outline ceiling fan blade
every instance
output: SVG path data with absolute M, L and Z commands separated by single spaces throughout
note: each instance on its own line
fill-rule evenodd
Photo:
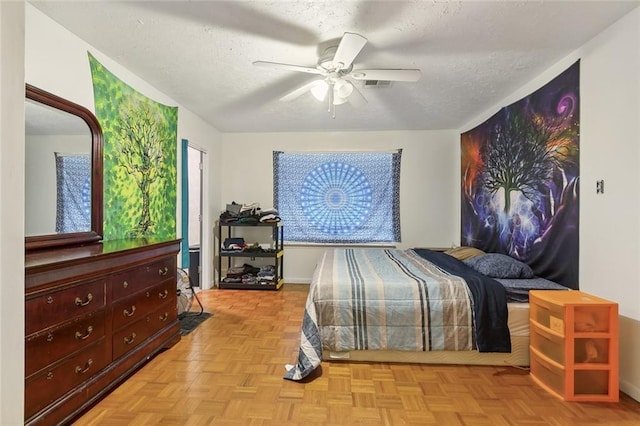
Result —
M 303 72 L 313 74 L 321 74 L 321 71 L 315 68 L 279 63 L 263 61 L 254 61 L 253 65 L 267 68 L 288 70 L 290 71 Z
M 349 103 L 355 108 L 360 108 L 364 106 L 368 103 L 366 99 L 358 89 L 357 89 L 354 84 L 353 91 L 351 94 L 348 99 Z
M 360 52 L 367 42 L 366 38 L 358 34 L 345 32 L 338 46 L 335 54 L 333 60 L 335 66 L 341 69 L 346 69 L 350 67 L 356 57 Z
M 323 80 L 315 80 L 308 83 L 290 92 L 284 96 L 279 99 L 285 102 L 293 100 L 310 91 L 314 86 L 318 84 L 318 82 Z
M 358 80 L 372 80 L 395 81 L 402 81 L 413 82 L 418 81 L 421 77 L 421 71 L 418 69 L 357 69 L 359 70 L 354 70 L 348 75 L 352 78 Z

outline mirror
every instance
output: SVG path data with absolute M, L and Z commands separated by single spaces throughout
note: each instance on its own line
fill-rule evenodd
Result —
M 26 89 L 25 120 L 25 249 L 30 250 L 91 243 L 102 240 L 103 202 L 103 170 L 102 131 L 94 114 L 82 106 L 27 84 Z

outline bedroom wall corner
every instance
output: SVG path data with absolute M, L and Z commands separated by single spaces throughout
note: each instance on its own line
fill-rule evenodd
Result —
M 220 212 L 219 205 L 221 186 L 221 155 L 222 134 L 200 118 L 193 114 L 183 114 L 181 110 L 178 115 L 178 136 L 188 140 L 190 144 L 195 146 L 205 153 L 205 160 L 207 164 L 203 165 L 202 210 L 202 236 L 200 257 L 201 261 L 201 283 L 203 289 L 213 288 L 214 284 L 214 229 Z M 178 214 L 179 221 L 178 226 L 182 225 Z
M 25 149 L 24 120 L 24 85 L 25 5 L 24 1 L 2 2 L 0 8 L 0 196 L 3 201 L 0 205 L 0 313 L 0 405 L 0 424 L 5 425 L 23 424 L 24 402 L 24 238 L 24 153 Z
M 640 401 L 640 364 L 637 359 L 640 353 L 640 321 L 621 315 L 619 319 L 620 359 L 620 387 L 622 391 L 637 401 Z
M 640 262 L 640 172 L 640 145 L 637 140 L 640 133 L 640 66 L 640 7 L 637 7 L 584 45 L 550 67 L 537 77 L 461 128 L 461 132 L 473 127 L 489 117 L 504 105 L 508 105 L 544 85 L 580 58 L 581 63 L 580 76 L 581 115 L 580 144 L 580 205 L 579 284 L 581 290 L 619 303 L 621 332 L 620 337 L 620 385 L 622 391 L 640 402 L 640 368 L 637 362 L 640 357 L 640 271 L 637 267 Z M 601 179 L 606 181 L 604 194 L 596 194 L 596 181 Z
M 579 52 L 582 58 L 581 89 L 582 104 L 581 125 L 581 178 L 580 235 L 580 285 L 582 290 L 619 303 L 620 323 L 620 386 L 622 391 L 640 401 L 640 325 L 640 271 L 637 266 L 640 259 L 640 167 L 640 145 L 637 140 L 640 133 L 640 47 L 640 7 L 630 13 L 586 44 Z M 605 180 L 605 193 L 596 193 L 596 180 Z
M 179 105 L 171 98 L 106 55 L 76 36 L 32 5 L 26 3 L 25 14 L 25 80 L 33 85 L 70 100 L 94 111 L 93 87 L 87 52 L 91 53 L 96 59 L 125 83 L 144 95 L 165 105 L 178 106 L 178 115 L 177 138 L 175 146 L 180 161 L 178 141 L 185 138 L 208 152 L 208 179 L 211 184 L 208 202 L 210 206 L 203 206 L 204 220 L 206 226 L 203 230 L 203 236 L 208 240 L 203 242 L 202 258 L 208 255 L 212 260 L 213 237 L 211 232 L 214 218 L 218 215 L 217 204 L 219 197 L 219 182 L 221 135 L 219 131 L 196 115 Z M 203 283 L 211 283 L 211 271 L 203 265 Z M 177 236 L 180 237 L 180 216 L 177 210 Z M 176 206 L 180 205 L 180 193 L 179 190 Z
M 403 248 L 434 246 L 449 246 L 458 239 L 456 232 L 458 228 L 455 211 L 458 203 L 457 186 L 459 142 L 455 130 L 440 130 L 436 131 L 385 131 L 258 133 L 235 133 L 223 134 L 221 198 L 218 215 L 227 202 L 249 203 L 258 202 L 263 207 L 273 207 L 273 151 L 370 151 L 402 148 L 400 192 L 401 230 L 402 243 L 397 246 Z M 309 283 L 317 261 L 327 246 L 286 245 L 284 262 L 285 282 L 298 283 Z

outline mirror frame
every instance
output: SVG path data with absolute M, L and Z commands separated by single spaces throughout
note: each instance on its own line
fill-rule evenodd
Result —
M 103 135 L 101 127 L 95 115 L 86 108 L 26 83 L 25 98 L 74 115 L 82 119 L 90 129 L 92 146 L 91 150 L 92 158 L 91 163 L 92 167 L 91 176 L 91 230 L 84 232 L 61 233 L 33 236 L 25 236 L 25 251 L 58 247 L 91 244 L 102 240 L 103 234 Z

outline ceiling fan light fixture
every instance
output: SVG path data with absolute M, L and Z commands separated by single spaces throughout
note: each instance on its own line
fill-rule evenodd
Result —
M 334 87 L 334 94 L 336 98 L 344 98 L 344 102 L 352 93 L 354 88 L 351 82 L 345 80 L 340 79 L 336 83 Z
M 329 86 L 325 80 L 318 80 L 310 90 L 313 96 L 319 101 L 323 101 L 325 98 L 327 94 Z
M 334 96 L 333 103 L 333 105 L 340 105 L 346 103 L 348 99 L 346 97 Z
M 331 117 L 335 118 L 336 106 L 349 102 L 355 109 L 367 104 L 367 101 L 353 81 L 366 80 L 362 83 L 358 83 L 359 87 L 378 86 L 387 86 L 394 81 L 413 82 L 418 81 L 421 77 L 421 71 L 417 69 L 388 68 L 354 69 L 354 61 L 364 47 L 367 42 L 366 38 L 358 34 L 345 32 L 337 45 L 326 48 L 323 54 L 319 57 L 315 68 L 304 66 L 264 61 L 254 61 L 253 65 L 271 68 L 321 75 L 321 79 L 309 82 L 279 99 L 283 101 L 290 101 L 310 91 L 319 102 L 324 102 Z

